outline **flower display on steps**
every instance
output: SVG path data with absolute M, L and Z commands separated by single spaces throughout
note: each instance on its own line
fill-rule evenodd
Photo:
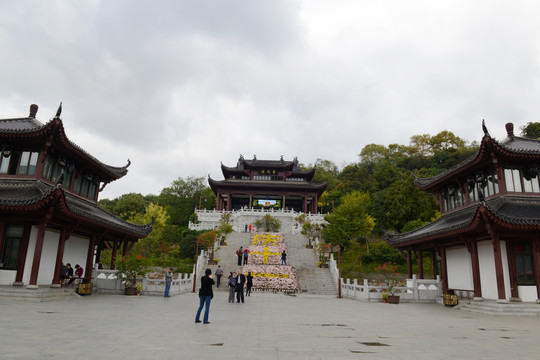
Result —
M 281 265 L 281 255 L 284 250 L 286 251 L 286 247 L 281 233 L 252 233 L 251 243 L 248 247 L 249 253 L 249 264 L 242 267 L 244 275 L 251 271 L 253 278 L 253 289 L 264 290 L 293 291 L 298 289 L 295 270 L 292 266 L 286 265 Z

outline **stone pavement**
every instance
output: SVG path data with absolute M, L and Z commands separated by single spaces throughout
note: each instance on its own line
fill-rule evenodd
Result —
M 509 316 L 500 317 L 466 312 L 433 304 L 397 304 L 370 303 L 321 295 L 290 295 L 257 292 L 246 298 L 246 304 L 228 304 L 226 292 L 216 292 L 211 307 L 210 324 L 194 324 L 194 318 L 198 303 L 197 294 L 187 293 L 168 298 L 151 296 L 93 295 L 74 299 L 40 303 L 0 299 L 0 359 L 131 359 L 248 359 L 252 360 L 281 359 L 539 359 L 540 319 Z

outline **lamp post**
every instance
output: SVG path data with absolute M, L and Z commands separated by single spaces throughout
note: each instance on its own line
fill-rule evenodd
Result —
M 338 298 L 340 299 L 342 298 L 341 293 L 341 258 L 342 246 L 343 245 L 339 244 L 338 255 Z
M 195 264 L 193 280 L 193 285 L 192 292 L 195 293 L 196 283 L 197 273 L 198 259 L 198 255 L 199 239 L 197 239 L 196 244 L 196 251 Z

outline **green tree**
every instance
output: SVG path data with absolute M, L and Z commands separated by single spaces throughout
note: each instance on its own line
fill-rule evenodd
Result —
M 190 177 L 186 179 L 179 178 L 172 183 L 170 187 L 164 188 L 159 196 L 159 203 L 167 208 L 170 218 L 170 223 L 183 227 L 187 227 L 191 216 L 196 208 L 200 206 L 203 208 L 213 208 L 215 205 L 215 196 L 210 188 L 206 185 L 203 177 Z
M 226 237 L 229 233 L 233 232 L 233 227 L 231 223 L 231 213 L 226 212 L 222 214 L 220 219 L 219 224 L 216 229 L 217 237 L 221 239 L 223 241 L 225 241 Z
M 174 243 L 171 243 L 165 239 L 164 234 L 172 229 L 166 229 L 167 225 L 168 215 L 165 208 L 159 205 L 150 203 L 146 208 L 144 214 L 138 213 L 129 218 L 128 221 L 133 223 L 144 224 L 150 223 L 153 218 L 153 230 L 146 238 L 138 240 L 133 247 L 132 252 L 138 253 L 148 257 L 166 257 L 171 256 L 175 248 Z
M 256 226 L 258 230 L 263 230 L 267 232 L 278 232 L 281 227 L 281 223 L 278 219 L 273 217 L 269 214 L 266 214 L 265 216 L 255 222 L 255 226 Z
M 430 195 L 414 186 L 412 175 L 403 172 L 396 181 L 383 190 L 376 193 L 370 207 L 370 214 L 376 218 L 378 226 L 390 230 L 394 230 L 400 232 L 406 223 L 413 220 L 419 219 L 423 221 L 430 221 L 436 214 L 438 208 Z
M 372 232 L 375 223 L 373 218 L 368 214 L 367 209 L 370 202 L 369 194 L 356 191 L 347 194 L 343 197 L 340 205 L 333 212 L 326 215 L 325 219 L 328 223 L 323 230 L 325 242 L 335 245 L 339 245 L 346 249 L 349 246 L 350 242 L 366 236 Z
M 540 122 L 528 122 L 528 123 L 520 128 L 521 130 L 521 135 L 528 138 L 535 139 L 540 139 Z

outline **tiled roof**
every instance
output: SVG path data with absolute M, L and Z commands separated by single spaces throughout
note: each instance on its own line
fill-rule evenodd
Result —
M 471 228 L 475 219 L 478 218 L 479 211 L 484 208 L 489 216 L 510 227 L 516 228 L 517 226 L 540 227 L 540 197 L 526 196 L 507 196 L 489 199 L 484 202 L 475 204 L 463 209 L 442 215 L 439 219 L 423 227 L 406 233 L 398 234 L 385 233 L 384 237 L 390 245 L 395 245 L 406 244 L 414 242 L 430 241 L 437 238 L 441 238 L 450 233 L 465 232 Z
M 3 135 L 12 138 L 19 136 L 47 136 L 50 132 L 54 132 L 54 137 L 61 142 L 64 141 L 65 146 L 73 152 L 78 153 L 99 168 L 103 169 L 113 180 L 119 179 L 127 174 L 130 163 L 128 159 L 127 166 L 117 167 L 106 165 L 91 155 L 82 148 L 68 139 L 64 131 L 63 125 L 60 118 L 55 118 L 45 124 L 43 124 L 34 118 L 29 117 L 27 118 L 0 119 L 0 137 Z
M 255 180 L 251 180 L 229 179 L 218 181 L 208 178 L 208 181 L 214 192 L 216 188 L 232 187 L 236 188 L 259 189 L 263 190 L 266 189 L 292 189 L 296 191 L 306 190 L 309 191 L 316 191 L 321 194 L 327 187 L 327 183 L 319 184 L 315 184 L 305 181 L 273 181 Z
M 79 219 L 82 221 L 87 221 L 99 224 L 103 226 L 141 238 L 146 237 L 152 230 L 152 224 L 138 225 L 130 223 L 102 209 L 96 204 L 78 197 L 64 190 L 61 185 L 54 186 L 41 180 L 0 179 L 0 207 L 2 211 L 17 210 L 23 210 L 33 205 L 38 206 L 48 206 L 39 204 L 46 200 L 56 191 L 60 191 L 65 205 L 68 211 L 68 215 Z
M 487 134 L 482 140 L 479 151 L 474 155 L 451 168 L 433 177 L 427 178 L 415 178 L 414 183 L 420 188 L 425 189 L 448 177 L 452 177 L 461 172 L 466 171 L 477 163 L 480 163 L 491 156 L 490 151 L 492 148 L 495 153 L 503 155 L 511 155 L 513 154 L 521 156 L 525 155 L 535 157 L 537 161 L 540 161 L 540 140 L 526 138 L 514 136 L 510 136 L 499 142 Z

